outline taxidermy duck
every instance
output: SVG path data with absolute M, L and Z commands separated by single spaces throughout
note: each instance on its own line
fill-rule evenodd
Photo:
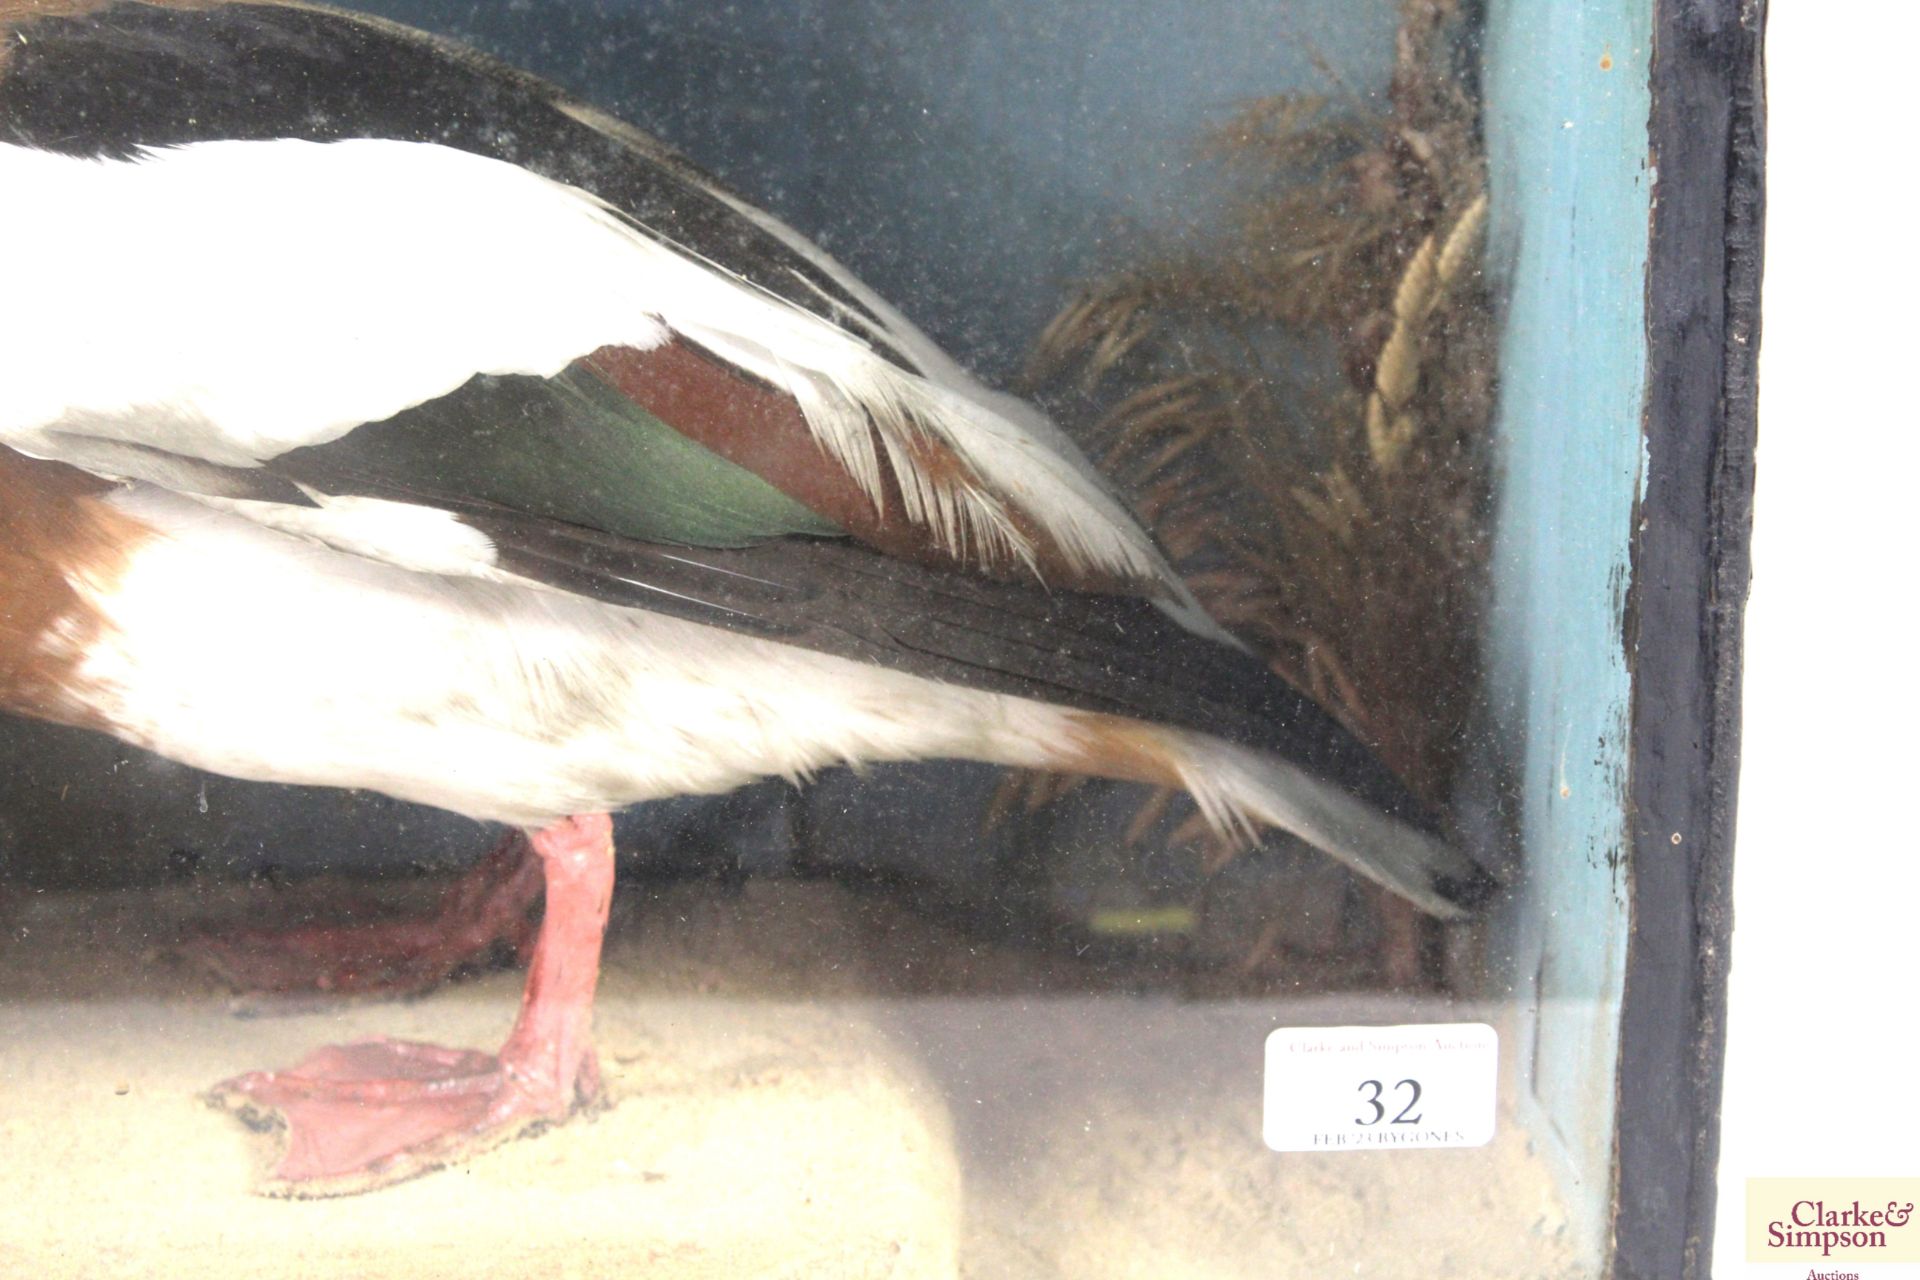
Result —
M 1440 916 L 1459 914 L 1488 883 L 1367 750 L 1211 622 L 1142 528 L 1068 440 L 1031 407 L 982 387 L 845 268 L 651 139 L 542 83 L 449 43 L 380 21 L 301 5 L 0 0 L 0 242 L 7 246 L 0 340 L 0 707 L 109 734 L 193 766 L 247 779 L 372 789 L 529 832 L 547 901 L 517 1022 L 495 1054 L 384 1039 L 320 1050 L 294 1067 L 228 1080 L 217 1095 L 286 1125 L 274 1190 L 299 1195 L 358 1190 L 410 1176 L 576 1110 L 599 1089 L 589 1023 L 613 873 L 609 813 L 638 802 L 848 764 L 946 757 L 1182 786 L 1222 831 L 1287 830 Z

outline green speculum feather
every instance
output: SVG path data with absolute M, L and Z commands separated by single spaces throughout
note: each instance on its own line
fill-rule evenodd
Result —
M 578 362 L 551 380 L 521 375 L 477 376 L 453 392 L 321 447 L 334 465 L 395 480 L 425 495 L 444 493 L 490 501 L 520 511 L 641 540 L 720 548 L 742 547 L 789 535 L 840 536 L 844 531 L 758 476 L 688 438 L 623 395 Z

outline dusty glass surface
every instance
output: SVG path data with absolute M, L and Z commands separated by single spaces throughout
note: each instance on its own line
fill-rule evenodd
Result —
M 1190 9 L 1129 3 L 389 3 L 349 8 L 448 37 L 562 86 L 575 156 L 562 167 L 516 103 L 545 91 L 437 50 L 445 84 L 383 59 L 403 33 L 280 8 L 1 3 L 0 145 L 126 162 L 124 140 L 393 136 L 485 154 L 583 187 L 698 273 L 660 312 L 707 364 L 620 364 L 621 343 L 580 319 L 626 278 L 598 247 L 536 257 L 503 187 L 440 205 L 437 231 L 406 221 L 422 166 L 317 183 L 307 215 L 236 272 L 172 286 L 213 300 L 248 279 L 246 328 L 286 332 L 263 412 L 284 423 L 357 379 L 361 325 L 397 368 L 452 349 L 456 374 L 343 424 L 413 433 L 338 465 L 314 432 L 301 463 L 209 453 L 164 423 L 221 419 L 205 386 L 108 410 L 0 398 L 3 525 L 0 718 L 0 1269 L 28 1274 L 1185 1276 L 1597 1275 L 1605 1232 L 1621 946 L 1625 561 L 1636 468 L 1645 216 L 1643 11 L 1604 4 L 1605 41 L 1512 4 L 1260 0 Z M 600 1085 L 500 1131 L 444 1133 L 401 1167 L 334 1153 L 287 1177 L 270 1106 L 225 1097 L 244 1125 L 200 1104 L 215 1082 L 374 1035 L 491 1051 L 514 1021 L 539 924 L 540 863 L 480 799 L 408 804 L 360 762 L 411 730 L 383 710 L 325 749 L 288 721 L 286 755 L 323 758 L 285 786 L 202 771 L 131 744 L 126 722 L 38 699 L 33 614 L 71 484 L 19 455 L 174 490 L 236 522 L 328 492 L 455 511 L 542 588 L 588 597 L 636 577 L 631 546 L 694 548 L 734 580 L 796 589 L 710 599 L 665 575 L 612 603 L 676 616 L 688 664 L 743 635 L 842 662 L 1253 742 L 1442 834 L 1444 872 L 1412 880 L 1438 918 L 1315 847 L 1364 863 L 1401 838 L 1314 811 L 1250 845 L 1175 788 L 1073 774 L 1219 778 L 1240 758 L 1158 756 L 1127 734 L 1032 749 L 1019 770 L 919 744 L 724 789 L 703 766 L 755 732 L 693 695 L 627 734 L 700 781 L 615 814 L 616 881 L 591 1025 Z M 982 567 L 896 532 L 932 429 L 902 431 L 876 533 L 791 477 L 827 450 L 767 463 L 728 431 L 772 432 L 784 378 L 826 339 L 738 310 L 674 311 L 739 278 L 938 383 L 908 324 L 982 381 L 957 393 L 1027 439 L 1053 440 L 1016 393 L 1087 453 L 1193 593 L 1185 612 L 1099 613 L 1113 573 L 1058 582 L 1044 510 L 1009 520 L 1040 551 Z M 1485 1145 L 1436 1149 L 1450 1102 L 1378 1055 L 1312 1097 L 1262 1087 L 1276 1028 L 1487 1023 L 1497 1032 L 1496 1131 Z M 414 257 L 454 269 L 529 342 L 587 332 L 561 359 L 469 357 L 453 304 L 380 292 Z M 806 666 L 772 675 L 797 737 L 866 696 L 915 726 L 963 712 Z M 419 1114 L 382 1093 L 319 1105 L 310 1132 L 377 1144 Z M 248 652 L 245 675 L 301 688 L 389 642 Z M 212 479 L 64 447 L 110 416 L 135 444 L 239 469 Z M 475 729 L 420 739 L 420 777 L 486 776 L 501 754 Z M 246 161 L 158 256 L 294 173 Z M 1263 1140 L 1263 1106 L 1322 1117 L 1341 1150 L 1273 1151 Z M 318 324 L 298 291 L 366 269 L 365 304 Z M 160 744 L 221 734 L 213 714 L 188 701 L 153 712 Z M 865 538 L 921 595 L 818 560 Z M 637 465 L 594 434 L 636 402 L 656 435 Z M 225 77 L 246 84 L 254 110 L 203 120 L 182 105 Z M 9 207 L 53 207 L 66 188 L 11 159 Z M 434 242 L 376 259 L 332 248 L 401 224 Z M 738 194 L 727 198 L 593 112 L 646 129 Z M 179 302 L 156 376 L 191 362 L 197 303 Z M 330 553 L 394 563 L 390 549 L 302 525 Z M 1310 715 L 1296 689 L 1344 728 L 1304 737 L 1261 717 Z M 564 689 L 542 691 L 523 737 L 557 736 Z M 102 322 L 95 359 L 117 371 L 138 339 Z M 767 224 L 759 207 L 842 263 L 872 297 Z M 100 226 L 131 238 L 148 213 L 135 195 Z M 552 542 L 557 526 L 612 535 L 614 551 Z M 508 458 L 483 442 L 534 433 L 546 452 Z M 1240 639 L 1242 654 L 1201 635 L 1200 609 Z M 194 591 L 238 570 L 209 549 Z M 719 363 L 726 395 L 679 394 Z M 489 644 L 487 608 L 448 646 Z M 345 624 L 328 594 L 301 632 Z M 126 78 L 162 54 L 191 73 Z M 541 982 L 578 982 L 578 945 Z M 1047 628 L 1010 620 L 1056 600 Z M 753 559 L 769 543 L 815 559 Z

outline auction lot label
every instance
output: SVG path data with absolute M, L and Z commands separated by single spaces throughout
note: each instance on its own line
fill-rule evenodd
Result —
M 1292 1152 L 1346 1152 L 1482 1146 L 1492 1138 L 1496 1124 L 1498 1039 L 1493 1027 L 1477 1023 L 1362 1027 L 1280 1028 L 1266 1039 L 1264 1137 L 1270 1149 Z

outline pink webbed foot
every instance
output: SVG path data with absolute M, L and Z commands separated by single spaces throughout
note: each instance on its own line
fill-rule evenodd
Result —
M 348 1194 L 398 1182 L 467 1157 L 538 1126 L 563 1120 L 600 1095 L 599 1071 L 590 1036 L 592 1004 L 613 879 L 611 824 L 605 814 L 566 820 L 531 837 L 531 845 L 545 871 L 547 903 L 518 1018 L 499 1054 L 382 1039 L 319 1049 L 289 1070 L 248 1073 L 216 1085 L 209 1100 L 257 1128 L 277 1128 L 285 1134 L 279 1161 L 262 1188 L 273 1195 L 316 1196 Z
M 343 924 L 322 924 L 288 929 L 256 928 L 201 932 L 181 948 L 244 996 L 297 998 L 304 995 L 396 997 L 417 994 L 445 982 L 463 970 L 481 966 L 505 952 L 525 964 L 537 935 L 532 912 L 541 894 L 541 864 L 522 833 L 513 832 L 449 887 L 431 912 L 422 916 Z
M 594 1103 L 599 1091 L 597 1063 L 590 1049 L 575 1064 L 570 1088 L 528 1078 L 496 1055 L 415 1042 L 379 1039 L 318 1049 L 289 1070 L 250 1073 L 217 1085 L 212 1099 L 254 1128 L 283 1130 L 283 1150 L 262 1189 L 271 1194 L 302 1196 L 346 1195 L 398 1182 L 470 1156 L 539 1127 L 565 1120 L 576 1108 Z

